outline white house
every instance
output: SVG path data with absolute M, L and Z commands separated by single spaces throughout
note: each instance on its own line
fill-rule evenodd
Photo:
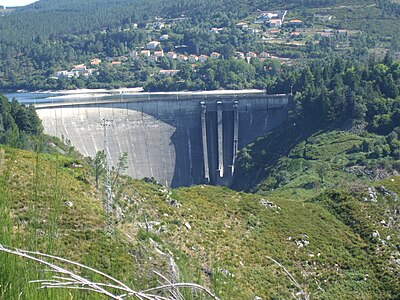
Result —
M 153 41 L 149 42 L 146 46 L 146 49 L 151 50 L 155 50 L 160 44 L 160 42 L 158 41 Z
M 161 40 L 159 41 L 165 41 L 169 39 L 169 35 L 167 34 L 163 34 L 165 35 L 161 35 L 159 39 Z
M 177 58 L 177 54 L 175 52 L 171 51 L 169 51 L 165 56 L 170 59 L 175 59 Z
M 170 69 L 172 70 L 161 70 L 159 71 L 159 75 L 168 76 L 173 76 L 177 74 L 177 72 L 178 74 L 180 70 Z

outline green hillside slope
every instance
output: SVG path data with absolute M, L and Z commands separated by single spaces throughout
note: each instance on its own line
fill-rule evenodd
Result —
M 298 292 L 280 267 L 266 257 L 272 257 L 288 268 L 304 290 L 316 299 L 343 299 L 353 297 L 368 299 L 383 299 L 392 297 L 399 293 L 398 270 L 396 266 L 395 245 L 399 242 L 393 217 L 398 218 L 394 213 L 395 204 L 393 194 L 384 195 L 377 191 L 376 202 L 364 202 L 360 192 L 327 192 L 310 201 L 302 201 L 295 197 L 276 195 L 263 196 L 240 193 L 219 187 L 200 186 L 169 191 L 159 185 L 123 178 L 115 191 L 116 208 L 115 233 L 111 238 L 105 234 L 105 220 L 100 193 L 93 188 L 89 170 L 78 161 L 59 156 L 41 155 L 3 147 L 0 156 L 0 198 L 1 228 L 0 243 L 54 254 L 79 261 L 104 271 L 126 282 L 136 289 L 154 286 L 156 278 L 151 270 L 157 270 L 173 280 L 192 281 L 209 286 L 221 299 L 252 299 L 257 296 L 263 299 L 287 299 Z M 69 299 L 67 292 L 38 290 L 27 281 L 47 276 L 39 271 L 42 267 L 0 253 L 0 299 Z M 84 292 L 75 292 L 74 299 L 98 299 L 98 297 Z M 381 233 L 378 238 L 374 231 Z

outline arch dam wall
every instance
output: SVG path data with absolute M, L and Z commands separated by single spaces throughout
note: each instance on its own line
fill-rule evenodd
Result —
M 155 94 L 127 95 L 117 100 L 104 98 L 99 101 L 83 101 L 36 105 L 37 112 L 43 123 L 45 133 L 69 140 L 84 156 L 93 156 L 104 148 L 104 132 L 103 119 L 107 119 L 108 149 L 110 164 L 115 166 L 122 153 L 128 152 L 128 166 L 127 173 L 134 178 L 153 177 L 163 185 L 171 187 L 189 186 L 195 184 L 206 183 L 222 185 L 230 185 L 234 172 L 235 159 L 239 150 L 281 123 L 287 118 L 289 95 L 266 95 L 261 92 L 244 95 L 225 94 L 221 95 L 172 94 L 160 95 Z

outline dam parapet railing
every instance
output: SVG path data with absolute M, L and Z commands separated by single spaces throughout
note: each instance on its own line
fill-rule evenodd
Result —
M 111 93 L 108 95 L 102 95 L 98 96 L 95 94 L 87 95 L 87 97 L 75 97 L 74 95 L 50 98 L 48 103 L 41 103 L 33 105 L 38 109 L 51 108 L 71 107 L 93 105 L 104 105 L 116 103 L 152 102 L 162 101 L 168 102 L 183 101 L 198 100 L 199 102 L 204 101 L 208 102 L 217 100 L 226 101 L 233 101 L 242 99 L 252 100 L 268 98 L 270 103 L 272 99 L 275 99 L 274 104 L 280 106 L 279 104 L 283 105 L 287 105 L 288 94 L 267 94 L 265 90 L 239 90 L 235 91 L 217 90 L 216 91 L 174 92 L 150 92 L 131 93 L 125 94 Z M 283 103 L 277 103 L 283 100 Z

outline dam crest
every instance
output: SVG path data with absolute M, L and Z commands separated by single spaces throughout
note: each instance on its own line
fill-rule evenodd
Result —
M 127 174 L 138 179 L 146 177 L 153 178 L 163 185 L 170 187 L 188 186 L 203 183 L 219 185 L 230 185 L 235 174 L 235 161 L 239 150 L 282 123 L 287 118 L 289 95 L 268 95 L 262 91 L 245 93 L 223 93 L 143 93 L 104 97 L 96 99 L 63 102 L 36 105 L 37 112 L 42 121 L 46 133 L 71 141 L 72 145 L 84 155 L 94 157 L 97 152 L 103 150 L 104 131 L 102 120 L 109 119 L 108 138 L 110 164 L 116 166 L 119 158 L 124 152 L 128 152 L 128 165 Z

